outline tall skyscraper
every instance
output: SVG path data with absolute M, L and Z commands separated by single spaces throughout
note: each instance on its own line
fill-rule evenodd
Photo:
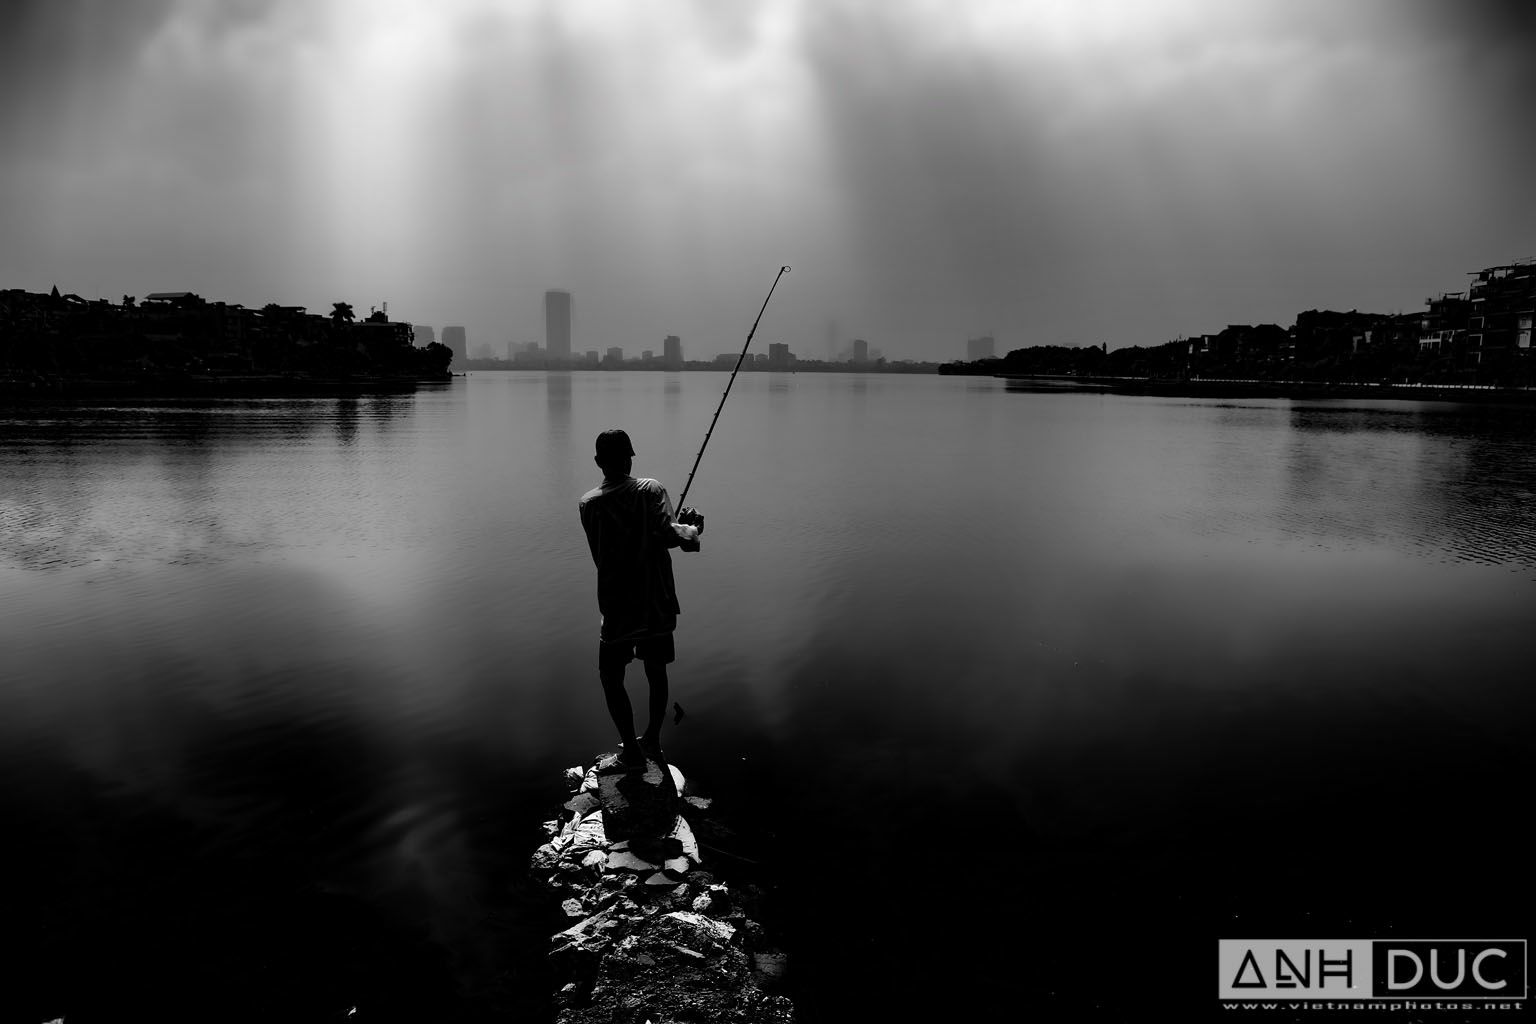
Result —
M 546 348 L 551 365 L 568 364 L 571 356 L 571 333 L 573 313 L 573 303 L 571 293 L 563 290 L 548 290 L 545 294 Z
M 664 340 L 664 369 L 669 370 L 681 370 L 683 360 L 680 339 L 677 335 L 668 335 Z
M 413 325 L 413 342 L 416 347 L 425 347 L 431 344 L 435 341 L 435 335 L 434 330 L 431 326 L 419 325 Z
M 769 348 L 769 368 L 775 370 L 788 370 L 794 358 L 787 343 L 770 343 Z
M 454 354 L 454 360 L 461 365 L 467 360 L 467 341 L 465 328 L 461 326 L 445 326 L 442 331 L 442 343 L 451 349 Z
M 853 362 L 856 364 L 862 364 L 868 362 L 868 345 L 866 341 L 862 339 L 855 339 L 853 343 Z

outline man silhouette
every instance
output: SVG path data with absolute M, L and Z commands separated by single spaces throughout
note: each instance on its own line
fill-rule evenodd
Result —
M 623 744 L 619 767 L 626 769 L 643 767 L 647 754 L 661 761 L 660 735 L 668 704 L 667 665 L 675 660 L 673 637 L 679 608 L 668 548 L 698 551 L 704 518 L 693 509 L 683 509 L 676 517 L 667 493 L 657 480 L 630 476 L 634 449 L 625 430 L 604 430 L 596 439 L 594 460 L 604 473 L 603 483 L 580 498 L 579 514 L 598 573 L 598 600 L 600 612 L 599 673 L 608 710 Z M 648 724 L 644 734 L 636 738 L 631 704 L 624 685 L 626 665 L 637 657 L 642 663 L 650 687 Z

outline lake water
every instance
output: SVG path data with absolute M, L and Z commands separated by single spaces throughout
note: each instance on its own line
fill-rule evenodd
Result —
M 1048 1019 L 1210 1014 L 1218 937 L 1528 937 L 1534 908 L 1525 875 L 1536 653 L 1536 414 L 1530 409 L 1406 402 L 1222 401 L 1014 392 L 995 379 L 765 373 L 739 376 L 689 497 L 708 517 L 702 552 L 673 555 L 682 608 L 671 688 L 687 717 L 665 734 L 669 751 L 740 835 L 724 873 L 771 887 L 767 922 L 792 955 L 794 995 L 806 1022 L 1036 1008 Z M 519 874 L 560 794 L 559 770 L 613 744 L 596 677 L 595 575 L 576 516 L 576 498 L 598 481 L 591 440 L 604 427 L 630 430 L 637 475 L 659 477 L 676 498 L 726 380 L 724 373 L 480 373 L 405 395 L 27 406 L 0 412 L 0 796 L 7 939 L 0 1020 L 123 1019 L 135 1012 L 226 1018 L 473 1020 L 546 1012 L 539 952 L 551 927 Z

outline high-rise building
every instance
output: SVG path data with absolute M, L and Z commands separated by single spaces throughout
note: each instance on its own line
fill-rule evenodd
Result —
M 769 368 L 776 370 L 787 370 L 794 358 L 786 343 L 770 343 L 769 348 Z
M 573 314 L 573 303 L 571 293 L 563 290 L 550 290 L 545 293 L 546 347 L 550 364 L 568 363 L 571 356 L 571 341 Z
M 967 340 L 967 360 L 972 361 L 995 358 L 995 342 L 993 336 L 983 336 Z
M 617 367 L 622 364 L 623 358 L 623 352 L 621 347 L 611 347 L 606 350 L 605 363 Z
M 425 347 L 433 343 L 435 339 L 434 327 L 422 325 L 413 325 L 413 344 L 417 347 Z
M 454 360 L 462 364 L 467 358 L 467 341 L 465 328 L 461 326 L 445 326 L 442 331 L 442 343 L 451 349 L 454 354 Z
M 868 362 L 868 343 L 862 339 L 855 339 L 853 343 L 853 362 L 856 364 L 862 364 Z
M 1476 274 L 1468 292 L 1468 338 L 1477 353 L 1479 364 L 1491 356 L 1504 356 L 1518 351 L 1531 349 L 1536 311 L 1536 260 L 1523 260 L 1515 263 L 1487 268 Z
M 683 360 L 680 339 L 677 335 L 668 335 L 664 340 L 664 368 L 668 370 L 681 370 Z

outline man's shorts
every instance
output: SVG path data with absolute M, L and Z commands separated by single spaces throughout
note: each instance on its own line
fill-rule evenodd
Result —
M 672 663 L 675 659 L 673 635 L 669 633 L 633 640 L 599 643 L 599 671 L 621 670 L 632 661 Z

